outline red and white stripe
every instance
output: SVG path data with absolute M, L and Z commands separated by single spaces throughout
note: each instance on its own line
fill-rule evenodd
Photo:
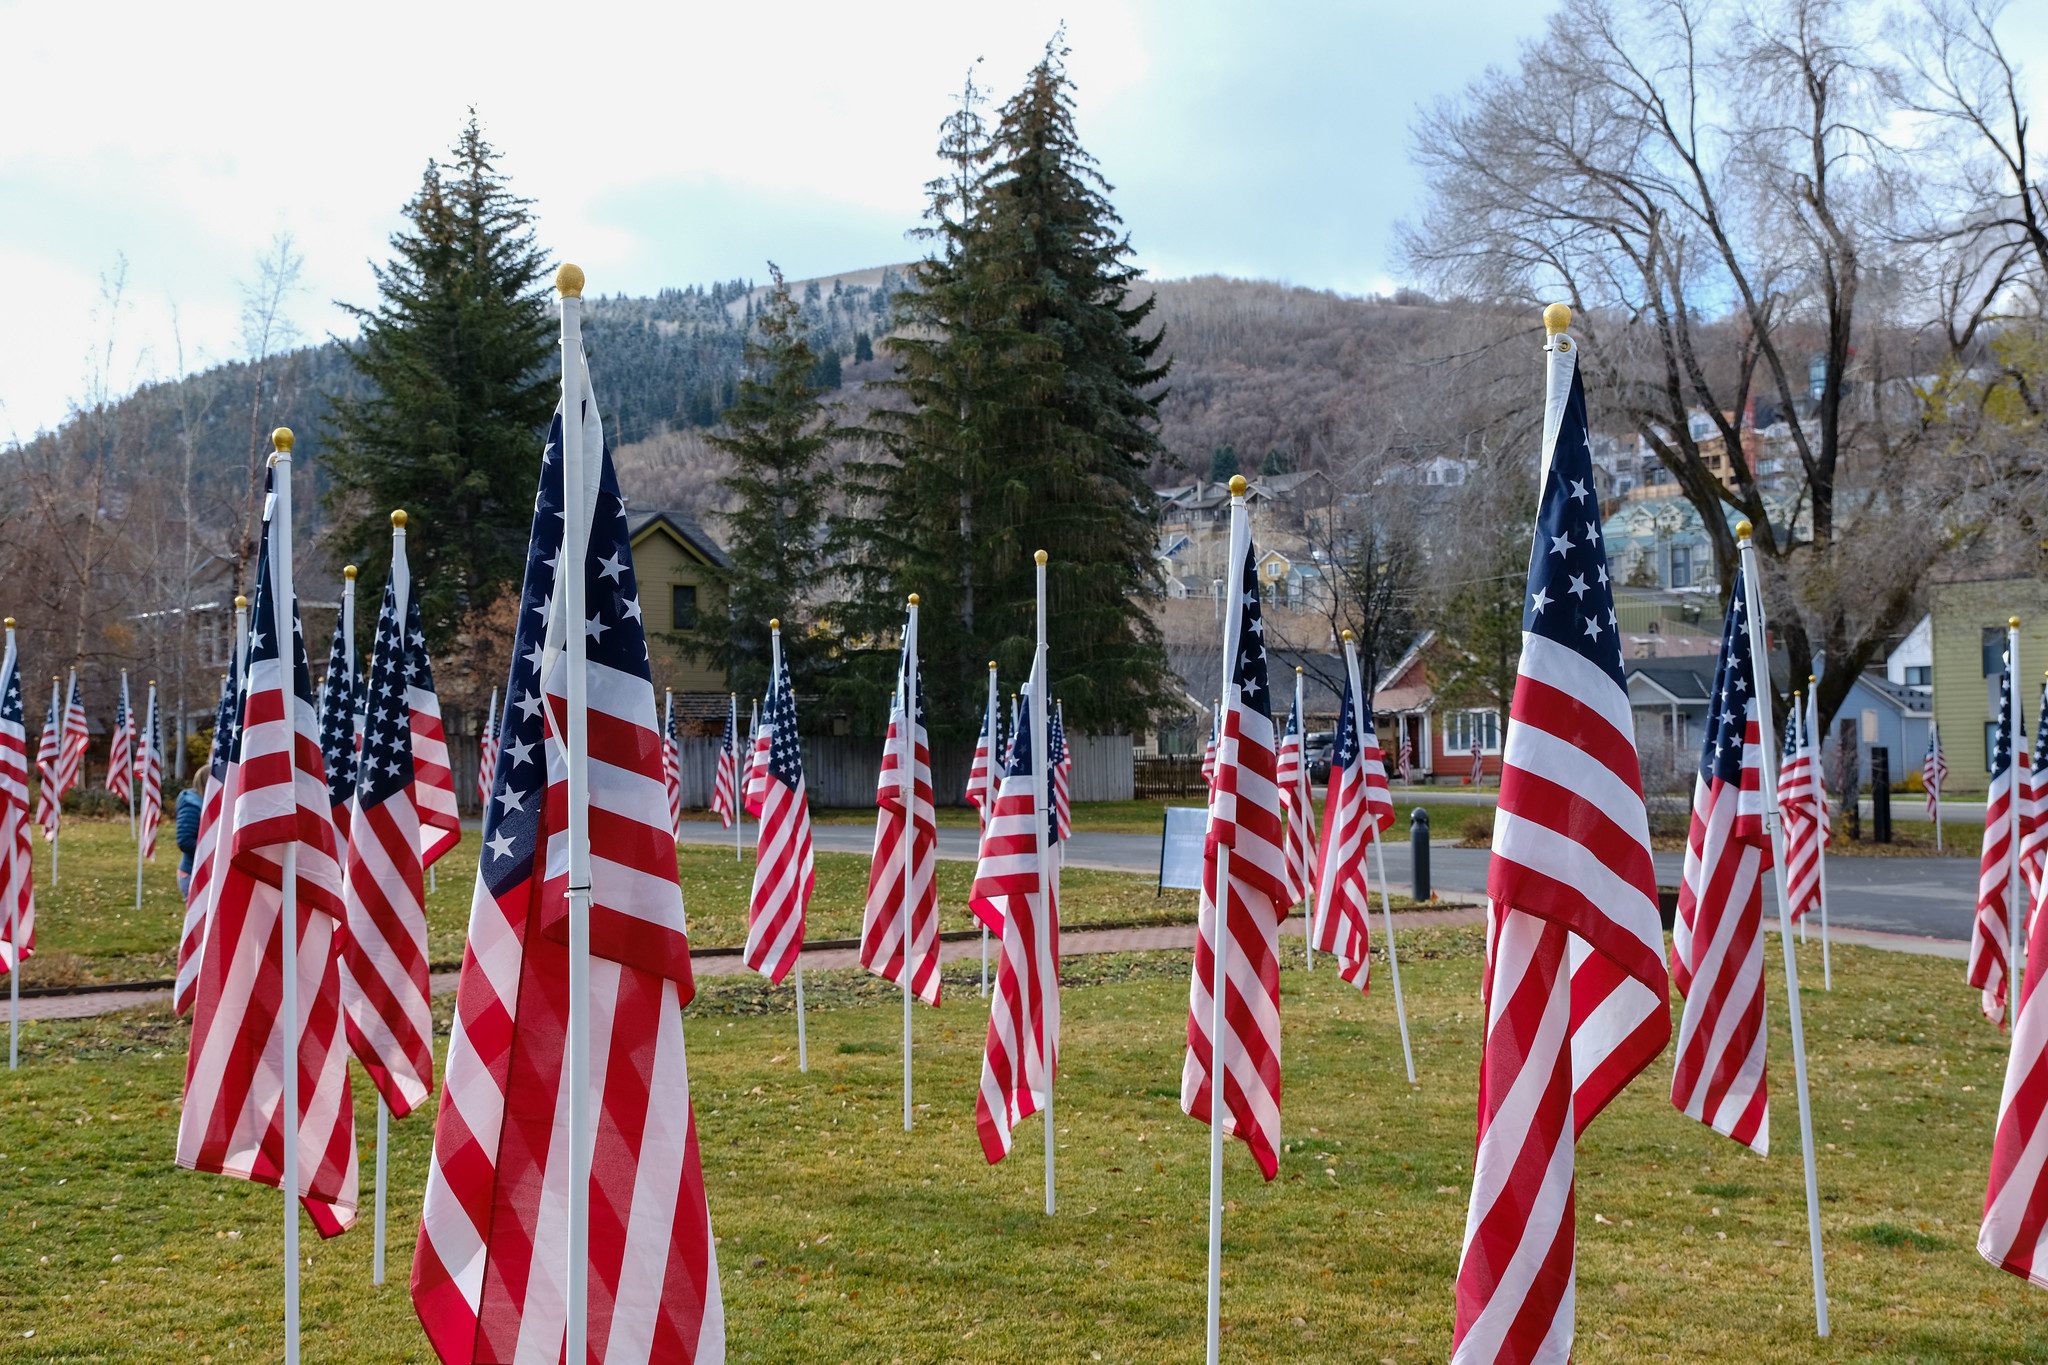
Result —
M 138 746 L 134 761 L 133 779 L 140 788 L 138 833 L 142 857 L 154 863 L 157 835 L 162 816 L 162 782 L 163 758 L 159 735 L 161 726 L 158 710 L 155 683 L 150 683 L 148 691 L 146 718 L 137 737 Z
M 136 728 L 136 720 L 129 695 L 127 671 L 121 672 L 121 687 L 116 720 L 110 740 L 110 753 L 106 789 L 132 807 L 134 800 L 133 788 Z
M 55 842 L 61 822 L 61 776 L 63 743 L 61 685 L 59 679 L 53 675 L 50 702 L 38 743 L 36 761 L 38 791 L 34 820 L 48 842 Z
M 787 669 L 780 668 L 763 716 L 763 730 L 769 735 L 769 755 L 761 760 L 763 794 L 757 836 L 757 860 L 749 908 L 749 931 L 743 954 L 744 964 L 779 984 L 797 964 L 803 945 L 807 907 L 816 885 L 807 790 L 798 753 L 795 709 Z
M 357 1203 L 357 1159 L 339 991 L 340 871 L 312 696 L 297 694 L 292 680 L 304 670 L 293 604 L 286 604 L 282 642 L 271 590 L 259 582 L 255 631 L 273 635 L 271 650 L 253 649 L 242 726 L 242 763 L 224 820 L 219 896 L 201 950 L 177 1152 L 179 1166 L 279 1186 L 283 1172 L 283 1066 L 299 1067 L 298 1161 L 301 1198 L 322 1236 L 333 1236 L 353 1224 Z M 298 1051 L 288 1062 L 281 1014 L 284 854 L 296 847 Z M 290 531 L 266 531 L 265 559 L 274 556 L 270 536 Z
M 680 774 L 680 758 L 674 722 L 672 692 L 667 692 L 664 698 L 661 744 L 662 773 L 671 831 L 680 835 L 683 807 Z
M 907 724 L 900 702 L 892 712 L 877 785 L 878 814 L 860 947 L 860 960 L 871 972 L 902 986 L 907 940 L 912 994 L 930 1006 L 940 1004 L 939 924 L 936 879 L 937 835 L 928 738 L 924 726 Z M 907 766 L 914 775 L 909 810 L 906 814 L 904 773 Z M 906 735 L 914 735 L 915 766 L 907 764 Z M 906 901 L 906 857 L 908 861 L 909 905 Z
M 480 808 L 488 799 L 493 786 L 499 751 L 499 736 L 500 726 L 498 689 L 494 687 L 479 738 L 479 758 L 476 788 Z
M 1785 757 L 1780 772 L 1779 789 L 1785 845 L 1787 893 L 1791 916 L 1796 920 L 1818 907 L 1821 895 L 1821 862 L 1825 829 L 1815 812 L 1825 813 L 1824 803 L 1818 803 L 1816 777 L 1817 757 L 1809 734 L 1801 694 L 1794 692 L 1792 701 L 1793 751 Z
M 2048 945 L 2028 952 L 2000 1101 L 1978 1248 L 1985 1260 L 2040 1287 L 2048 1288 L 2048 997 L 2039 989 Z M 2037 897 L 2031 907 L 2027 937 L 2029 945 L 2040 945 L 2043 900 Z
M 1394 817 L 1378 747 L 1367 744 L 1352 760 L 1344 727 L 1350 726 L 1355 745 L 1354 699 L 1347 685 L 1332 751 L 1329 792 L 1326 798 L 1320 860 L 1311 923 L 1315 946 L 1336 958 L 1341 978 L 1365 992 L 1370 988 L 1369 890 L 1367 860 L 1375 832 L 1390 827 Z
M 751 740 L 747 756 L 743 788 L 743 808 L 747 814 L 759 820 L 762 816 L 767 784 L 766 769 L 770 740 L 763 705 L 756 703 L 750 725 Z
M 1049 1104 L 1056 1073 L 1060 1020 L 1057 882 L 1041 868 L 1038 849 L 1046 815 L 1038 803 L 1032 765 L 1044 749 L 1031 738 L 1028 715 L 1012 731 L 1013 746 L 1024 751 L 1003 775 L 982 836 L 972 892 L 974 900 L 993 906 L 1002 947 L 987 1029 L 976 1107 L 976 1130 L 986 1159 L 994 1165 L 1012 1150 L 1014 1127 Z M 1030 687 L 1041 686 L 1036 668 Z
M 1290 905 L 1301 902 L 1309 890 L 1309 869 L 1317 864 L 1318 857 L 1312 785 L 1303 758 L 1303 738 L 1298 706 L 1288 727 L 1283 733 L 1277 758 L 1276 775 L 1286 821 L 1285 849 L 1286 859 L 1286 886 Z
M 1938 736 L 1938 726 L 1931 719 L 1929 746 L 1923 761 L 1922 774 L 1928 820 L 1938 822 L 1940 818 L 1940 798 L 1944 789 L 1949 770 Z
M 712 810 L 719 818 L 723 828 L 731 829 L 738 814 L 738 798 L 739 734 L 736 718 L 736 696 L 730 702 L 728 724 L 722 737 L 714 775 Z
M 1051 756 L 1051 798 L 1057 840 L 1064 841 L 1071 838 L 1073 830 L 1072 774 L 1074 765 L 1071 740 L 1065 729 L 1063 703 L 1054 702 L 1056 719 L 1053 723 L 1059 741 Z
M 1255 650 L 1261 656 L 1255 671 L 1243 664 L 1225 696 L 1211 793 L 1181 1092 L 1182 1111 L 1203 1124 L 1220 1121 L 1225 1135 L 1243 1140 L 1267 1181 L 1277 1175 L 1281 1095 L 1278 930 L 1288 908 L 1281 794 L 1276 780 L 1278 737 L 1271 717 L 1244 695 L 1244 674 L 1265 686 L 1264 641 L 1241 633 L 1235 618 L 1226 622 L 1225 657 Z M 1235 589 L 1225 613 L 1257 620 L 1257 583 L 1250 552 L 1235 571 Z M 1212 1037 L 1218 938 L 1224 940 L 1224 1036 Z M 1218 883 L 1218 851 L 1229 849 L 1227 882 Z
M 0 696 L 7 698 L 0 710 L 0 930 L 0 973 L 10 973 L 35 952 L 35 909 L 26 730 L 19 676 L 19 662 L 12 629 L 8 628 L 5 658 L 0 663 Z
M 965 799 L 976 808 L 979 824 L 986 828 L 996 793 L 998 774 L 994 751 L 996 731 L 999 725 L 998 694 L 995 669 L 991 668 L 989 674 L 989 689 L 982 722 L 965 787 Z
M 415 645 L 420 666 L 406 685 L 415 773 L 414 798 L 418 811 L 422 866 L 430 867 L 460 842 L 461 822 L 443 716 L 423 640 Z
M 83 773 L 84 760 L 90 740 L 88 716 L 82 698 L 82 690 L 75 667 L 71 672 L 67 691 L 69 699 L 65 710 L 61 768 L 58 786 L 59 797 L 74 789 Z
M 2029 757 L 2022 745 L 2015 741 L 2011 765 L 1992 778 L 1987 794 L 1980 860 L 1979 892 L 1967 967 L 1967 983 L 1980 989 L 1980 1004 L 1986 1017 L 1997 1024 L 2005 1021 L 2011 954 L 2010 933 L 2015 850 L 2013 804 L 2017 798 L 2015 778 L 2025 781 Z
M 2021 764 L 2020 783 L 2021 791 L 2019 859 L 2026 902 L 2029 906 L 2039 897 L 2044 866 L 2048 866 L 2048 725 L 2041 725 L 2042 716 L 2048 716 L 2048 686 L 2044 686 L 2041 696 L 2042 710 L 2038 710 L 2036 744 L 2027 762 Z M 2015 743 L 2023 747 L 2023 737 Z

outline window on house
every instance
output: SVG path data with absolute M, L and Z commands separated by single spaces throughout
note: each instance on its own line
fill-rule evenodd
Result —
M 695 630 L 699 624 L 698 589 L 696 585 L 679 585 L 672 586 L 672 629 L 680 631 Z
M 1932 687 L 1932 673 L 1931 666 L 1906 666 L 1903 670 L 1903 681 L 1905 686 L 1922 687 Z
M 1670 577 L 1669 586 L 1674 589 L 1692 587 L 1693 568 L 1692 563 L 1692 548 L 1688 546 L 1672 546 L 1670 550 Z
M 1444 750 L 1449 755 L 1470 754 L 1475 734 L 1479 740 L 1482 753 L 1498 753 L 1500 749 L 1499 714 L 1492 710 L 1451 711 L 1444 715 Z
M 2007 632 L 2005 627 L 1982 627 L 1981 638 L 1981 653 L 1982 677 L 1991 677 L 2003 671 L 2005 650 L 2007 643 Z

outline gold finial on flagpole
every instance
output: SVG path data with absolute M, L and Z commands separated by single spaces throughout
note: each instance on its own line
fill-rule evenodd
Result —
M 1049 555 L 1045 550 L 1041 549 L 1034 552 L 1034 560 L 1036 564 L 1042 566 L 1047 564 L 1049 560 Z
M 1295 669 L 1296 675 L 1302 675 L 1305 671 L 1304 667 L 1300 665 L 1296 665 Z
M 2008 623 L 2008 628 L 2017 630 L 2021 624 L 2020 619 L 2017 615 L 2009 616 Z
M 293 450 L 295 443 L 295 437 L 293 431 L 288 427 L 281 426 L 273 430 L 272 434 L 273 450 L 278 453 L 288 455 Z
M 586 282 L 585 273 L 580 267 L 572 263 L 563 263 L 557 270 L 555 280 L 557 292 L 563 298 L 581 298 Z
M 10 616 L 5 618 L 4 623 L 5 627 L 9 629 L 15 628 L 16 624 L 16 618 Z
M 1746 519 L 1738 521 L 1735 527 L 1735 534 L 1738 540 L 1746 540 L 1751 538 L 1753 533 L 1752 523 Z
M 234 605 L 237 610 L 245 610 L 248 606 L 248 598 L 244 595 L 238 594 L 234 600 Z
M 988 664 L 988 670 L 993 673 L 993 672 L 997 671 L 998 666 L 996 660 L 990 660 Z
M 1810 673 L 1808 679 L 1809 687 L 1817 685 L 1818 679 L 1817 675 Z
M 1569 306 L 1561 302 L 1554 302 L 1543 309 L 1542 319 L 1547 335 L 1555 336 L 1565 332 L 1570 328 L 1574 314 Z
M 1341 637 L 1344 642 L 1349 643 L 1355 641 L 1355 636 L 1352 630 L 1348 628 L 1342 631 Z
M 771 631 L 779 631 L 780 627 L 780 622 L 779 618 L 772 618 L 769 624 Z
M 1230 493 L 1235 498 L 1244 496 L 1249 483 L 1242 474 L 1232 476 L 1229 482 Z
M 920 606 L 921 601 L 920 595 L 915 593 L 908 594 L 908 605 L 912 607 Z
M 358 578 L 359 571 L 357 566 L 353 564 L 348 564 L 343 567 L 343 573 L 345 580 L 353 582 Z M 240 603 L 240 599 L 238 599 L 238 606 Z
M 396 509 L 390 515 L 391 524 L 395 530 L 404 530 L 408 523 L 408 514 L 402 509 Z

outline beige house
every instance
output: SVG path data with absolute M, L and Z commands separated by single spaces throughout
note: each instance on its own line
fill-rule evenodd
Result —
M 1931 587 L 1933 707 L 1952 784 L 1959 791 L 1984 791 L 1989 779 L 1988 759 L 2009 617 L 2020 617 L 2020 703 L 2030 741 L 2035 731 L 2044 670 L 2048 670 L 2048 582 L 2030 577 L 1940 582 Z M 1913 753 L 1906 761 L 1916 769 L 1921 755 Z
M 699 624 L 726 612 L 726 595 L 717 573 L 728 565 L 724 552 L 695 520 L 672 509 L 635 512 L 628 521 L 655 689 L 673 688 L 680 721 L 724 719 L 727 694 L 726 674 L 700 645 Z

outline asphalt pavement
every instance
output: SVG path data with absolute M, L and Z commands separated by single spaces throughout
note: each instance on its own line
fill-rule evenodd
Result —
M 1976 905 L 1977 866 L 1975 858 L 1833 856 L 1827 861 L 1830 925 L 1951 941 L 1966 941 Z M 1067 866 L 1156 875 L 1162 842 L 1157 834 L 1075 833 L 1069 845 Z M 1433 884 L 1439 895 L 1477 898 L 1483 894 L 1490 851 L 1436 843 L 1430 849 Z M 868 854 L 872 852 L 873 829 L 857 825 L 818 825 L 813 828 L 814 846 L 822 851 Z M 939 830 L 939 857 L 971 861 L 977 854 L 978 832 L 961 827 Z M 1405 838 L 1388 842 L 1388 870 L 1397 891 L 1412 888 L 1412 852 Z M 731 845 L 733 835 L 713 824 L 684 822 L 684 842 Z M 1654 855 L 1660 883 L 1675 886 L 1681 873 L 1682 854 Z

